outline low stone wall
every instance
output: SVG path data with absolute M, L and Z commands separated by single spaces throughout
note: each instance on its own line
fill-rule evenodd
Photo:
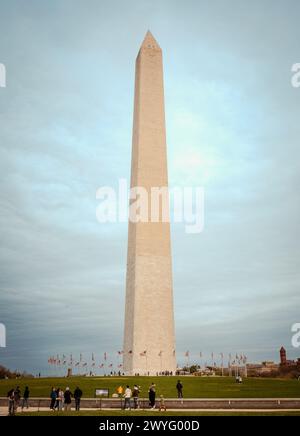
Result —
M 165 404 L 168 409 L 176 409 L 180 410 L 191 409 L 199 410 L 204 409 L 222 409 L 226 410 L 243 409 L 251 409 L 255 410 L 264 409 L 291 409 L 300 410 L 300 399 L 185 399 L 181 400 L 175 399 L 165 399 Z M 124 399 L 84 399 L 81 400 L 81 408 L 100 409 L 120 409 L 124 407 Z M 30 398 L 29 403 L 31 407 L 40 408 L 50 407 L 50 400 L 45 398 Z M 148 399 L 139 399 L 140 409 L 149 409 L 149 403 Z M 7 398 L 0 397 L 0 406 L 7 406 Z M 159 407 L 159 401 L 157 401 L 155 406 Z M 72 400 L 72 407 L 76 406 Z

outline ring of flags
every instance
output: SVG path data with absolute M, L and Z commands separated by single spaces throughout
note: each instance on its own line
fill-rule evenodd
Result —
M 96 361 L 94 352 L 91 355 L 91 359 L 88 361 L 84 359 L 82 354 L 80 353 L 78 360 L 74 359 L 72 354 L 68 356 L 64 354 L 61 356 L 57 354 L 56 356 L 50 356 L 48 359 L 48 363 L 50 367 L 63 368 L 69 367 L 79 369 L 90 370 L 92 373 L 96 368 L 105 369 L 111 369 L 116 368 L 120 371 L 123 367 L 123 365 L 120 361 L 120 358 L 127 354 L 130 355 L 134 355 L 133 350 L 123 351 L 125 350 L 120 350 L 116 352 L 119 361 L 116 365 L 112 362 L 108 363 L 108 353 L 104 351 L 103 357 L 103 361 L 98 363 Z M 228 368 L 234 367 L 240 365 L 246 365 L 248 360 L 246 355 L 236 353 L 234 360 L 231 353 L 228 354 Z M 210 356 L 211 365 L 207 365 L 207 361 L 204 366 L 210 366 L 217 367 L 214 351 Z M 191 354 L 189 350 L 183 353 L 183 356 L 187 359 L 188 367 Z M 148 357 L 149 354 L 147 350 L 143 350 L 137 354 L 141 357 Z M 223 369 L 225 356 L 223 352 L 219 353 L 221 361 L 221 366 Z M 200 357 L 200 367 L 203 357 L 203 353 L 199 352 L 198 356 Z M 161 359 L 163 355 L 163 349 L 157 354 Z M 176 351 L 173 349 L 173 356 L 175 356 Z

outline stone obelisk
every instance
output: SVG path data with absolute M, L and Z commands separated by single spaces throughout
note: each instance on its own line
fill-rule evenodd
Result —
M 173 299 L 171 249 L 170 236 L 170 223 L 164 221 L 161 216 L 157 222 L 129 222 L 128 239 L 126 294 L 125 323 L 123 354 L 123 368 L 126 375 L 143 374 L 153 375 L 165 371 L 174 372 L 176 368 Z M 168 185 L 164 98 L 163 73 L 162 51 L 151 33 L 147 32 L 136 60 L 135 94 L 131 173 L 131 187 L 144 187 L 149 195 L 152 187 L 162 188 Z

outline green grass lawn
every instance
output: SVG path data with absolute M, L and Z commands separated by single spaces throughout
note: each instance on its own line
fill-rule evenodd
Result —
M 70 412 L 66 413 L 62 412 L 43 412 L 26 412 L 17 414 L 17 416 L 141 416 L 145 417 L 156 416 L 300 416 L 300 411 L 290 412 L 281 411 L 267 412 L 210 412 L 183 412 L 179 411 L 173 412 L 164 412 L 160 413 L 156 412 L 149 412 L 143 411 L 142 413 L 136 412 L 108 411 L 92 411 Z
M 147 397 L 148 387 L 152 381 L 156 383 L 157 389 L 157 396 L 162 394 L 167 398 L 172 398 L 176 397 L 176 387 L 177 377 L 74 377 L 70 378 L 51 378 L 31 379 L 9 380 L 0 380 L 0 396 L 6 396 L 7 392 L 13 387 L 19 385 L 22 391 L 27 384 L 30 389 L 30 393 L 31 397 L 49 397 L 51 386 L 63 388 L 69 386 L 72 391 L 78 385 L 83 391 L 83 397 L 92 399 L 96 388 L 109 388 L 111 396 L 120 384 L 124 386 L 127 384 L 131 386 L 135 383 L 141 386 L 142 390 L 141 397 Z M 242 385 L 236 384 L 234 378 L 224 377 L 213 377 L 209 378 L 193 377 L 181 377 L 184 388 L 184 397 L 187 398 L 290 398 L 300 398 L 300 382 L 296 380 L 270 379 L 249 378 L 244 380 Z

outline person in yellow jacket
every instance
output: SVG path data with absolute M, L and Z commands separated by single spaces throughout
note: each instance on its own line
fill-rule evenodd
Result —
M 121 386 L 120 385 L 117 389 L 117 393 L 120 398 L 123 396 L 123 387 Z

